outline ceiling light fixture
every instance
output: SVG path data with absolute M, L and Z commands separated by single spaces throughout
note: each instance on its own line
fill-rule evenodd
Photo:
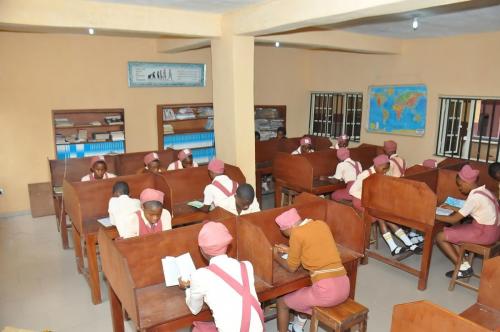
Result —
M 278 48 L 280 47 L 280 42 L 278 41 L 275 42 L 275 47 Z
M 412 27 L 414 30 L 418 29 L 419 25 L 418 19 L 419 18 L 415 17 L 412 22 Z
M 88 32 L 90 35 L 94 35 L 95 32 L 93 28 L 89 28 L 88 31 Z

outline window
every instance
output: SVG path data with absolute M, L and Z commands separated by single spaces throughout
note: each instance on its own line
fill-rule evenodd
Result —
M 500 100 L 476 98 L 468 98 L 440 97 L 440 103 L 441 105 L 440 110 L 438 138 L 436 148 L 436 155 L 441 156 L 452 157 L 487 162 L 500 161 L 499 156 L 500 118 Z
M 319 93 L 313 92 L 311 98 L 309 128 L 309 134 L 320 136 L 335 137 L 345 134 L 349 136 L 351 141 L 360 142 L 363 97 L 361 93 Z

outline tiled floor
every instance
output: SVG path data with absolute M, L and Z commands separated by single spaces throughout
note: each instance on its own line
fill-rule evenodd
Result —
M 96 306 L 91 304 L 89 289 L 83 277 L 77 273 L 72 250 L 62 250 L 56 228 L 54 216 L 34 219 L 29 216 L 20 216 L 0 219 L 0 330 L 5 326 L 12 326 L 39 331 L 46 329 L 54 331 L 91 331 L 96 332 L 112 330 L 105 285 L 103 293 L 105 302 Z M 356 300 L 370 309 L 368 325 L 369 331 L 378 332 L 389 332 L 390 326 L 393 304 L 426 299 L 441 305 L 455 312 L 460 312 L 475 301 L 476 293 L 458 286 L 453 293 L 448 291 L 448 280 L 442 275 L 452 266 L 438 249 L 434 250 L 428 287 L 426 291 L 417 291 L 417 278 L 373 260 L 359 268 Z M 271 320 L 266 331 L 276 331 L 275 322 Z M 410 257 L 411 263 L 418 264 L 418 257 Z M 127 326 L 127 331 L 133 331 L 132 326 Z

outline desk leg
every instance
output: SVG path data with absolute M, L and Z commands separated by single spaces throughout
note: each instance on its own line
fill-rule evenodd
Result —
M 427 285 L 428 278 L 432 253 L 433 245 L 434 231 L 432 227 L 430 230 L 426 230 L 424 238 L 424 245 L 423 252 L 421 260 L 421 264 L 418 283 L 418 290 L 425 290 Z
M 96 248 L 97 238 L 95 233 L 91 233 L 86 235 L 85 239 L 86 245 L 86 249 L 88 265 L 88 273 L 90 288 L 91 288 L 92 302 L 94 304 L 99 304 L 102 302 L 101 298 L 99 274 L 97 260 L 97 253 Z
M 282 199 L 282 185 L 277 181 L 275 181 L 275 208 L 281 207 Z
M 66 223 L 66 214 L 64 210 L 62 210 L 59 220 L 59 226 L 60 230 L 61 238 L 63 249 L 67 249 L 69 248 L 68 235 L 68 231 Z
M 73 226 L 72 236 L 73 234 L 74 249 L 77 268 L 78 273 L 82 274 L 84 269 L 84 263 L 82 247 L 81 238 L 79 232 Z
M 121 304 L 118 298 L 110 284 L 108 282 L 108 293 L 111 311 L 112 319 L 113 331 L 116 332 L 124 332 L 124 324 L 122 308 Z
M 262 205 L 262 176 L 260 172 L 256 172 L 256 184 L 255 189 L 256 196 L 261 207 Z

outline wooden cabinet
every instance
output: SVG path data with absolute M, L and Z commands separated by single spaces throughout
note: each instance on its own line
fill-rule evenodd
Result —
M 279 127 L 286 127 L 286 105 L 256 105 L 254 109 L 255 127 L 255 131 L 259 132 L 262 141 L 270 139 L 276 137 L 276 132 Z
M 213 104 L 209 103 L 199 103 L 197 104 L 167 104 L 157 105 L 157 121 L 158 143 L 158 150 L 163 150 L 169 148 L 177 150 L 188 148 L 192 150 L 194 160 L 199 164 L 204 164 L 215 157 L 216 152 L 215 147 L 215 139 L 213 127 L 213 117 L 214 115 Z
M 75 110 L 52 110 L 52 119 L 56 159 L 78 158 L 97 155 L 124 153 L 126 152 L 125 142 L 124 109 L 79 109 Z

